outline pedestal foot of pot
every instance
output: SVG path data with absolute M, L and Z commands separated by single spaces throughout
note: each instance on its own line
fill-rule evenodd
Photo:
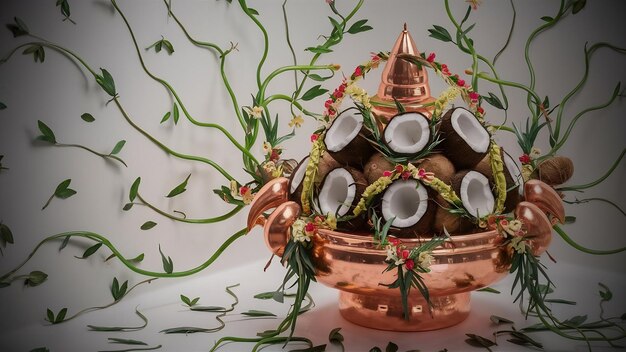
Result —
M 378 296 L 351 293 L 340 291 L 339 307 L 341 315 L 349 321 L 358 325 L 381 330 L 400 331 L 425 331 L 445 328 L 460 323 L 469 315 L 470 307 L 470 292 L 443 296 L 430 296 L 433 304 L 432 317 L 429 311 L 427 302 L 417 291 L 409 297 L 409 320 L 403 319 L 403 309 L 400 297 Z

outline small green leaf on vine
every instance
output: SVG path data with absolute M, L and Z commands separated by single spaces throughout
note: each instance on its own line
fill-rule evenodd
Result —
M 130 326 L 132 327 L 126 326 L 122 327 L 116 326 L 101 326 L 87 325 L 90 331 L 111 332 L 124 332 L 137 331 L 142 329 L 146 327 L 148 323 L 148 319 L 135 307 L 135 313 L 143 320 L 143 324 L 139 326 Z
M 543 346 L 542 344 L 529 337 L 528 335 L 519 331 L 511 331 L 510 333 L 513 338 L 507 340 L 507 341 L 515 344 L 524 346 L 527 345 L 531 345 L 541 349 Z
M 541 20 L 545 21 L 546 22 L 550 22 L 554 20 L 554 18 L 549 16 L 544 16 L 540 18 L 542 19 Z
M 2 102 L 0 102 L 0 110 L 3 110 L 7 108 L 7 105 Z
M 159 246 L 159 251 L 161 255 L 162 260 L 163 268 L 166 273 L 171 274 L 173 271 L 173 262 L 170 256 L 166 257 L 162 251 L 160 245 Z
M 483 101 L 484 100 L 491 105 L 496 108 L 502 110 L 505 108 L 499 98 L 495 95 L 493 93 L 489 92 L 489 96 L 482 96 Z
M 1 244 L 0 253 L 3 255 L 2 249 L 6 248 L 7 244 L 14 244 L 14 238 L 12 232 L 9 227 L 5 224 L 4 223 L 0 223 L 0 246 Z
M 113 343 L 131 345 L 144 345 L 144 346 L 148 345 L 148 344 L 142 341 L 129 339 L 115 338 L 108 338 L 109 343 Z
M 171 198 L 176 196 L 186 191 L 186 187 L 191 174 L 189 174 L 184 181 L 170 191 L 166 197 Z
M 326 89 L 321 88 L 321 85 L 316 85 L 311 88 L 306 92 L 303 95 L 301 99 L 305 101 L 308 101 L 313 99 L 329 91 Z
M 99 242 L 86 249 L 81 257 L 74 256 L 77 258 L 80 259 L 85 259 L 96 253 L 100 248 L 103 245 L 101 244 L 103 243 Z
M 167 121 L 167 119 L 168 121 L 171 115 L 171 112 L 169 111 L 165 113 L 161 121 L 160 122 L 161 124 Z
M 140 254 L 134 258 L 130 259 L 128 259 L 129 262 L 134 263 L 139 263 L 143 261 L 144 257 L 144 253 L 142 253 Z M 105 262 L 114 258 L 118 256 L 114 253 L 113 252 L 110 256 L 105 259 Z
M 21 53 L 24 55 L 31 55 L 32 53 L 35 62 L 39 62 L 43 63 L 45 59 L 45 51 L 42 45 L 37 44 L 33 44 L 27 48 Z
M 106 93 L 112 97 L 116 97 L 117 95 L 115 85 L 113 78 L 109 72 L 106 69 L 100 68 L 102 74 L 100 75 L 96 74 L 95 77 L 96 81 L 102 88 Z
M 65 237 L 61 244 L 59 248 L 59 251 L 62 251 L 67 245 L 68 244 L 71 237 L 71 236 L 67 235 L 69 236 L 65 236 Z
M 71 23 L 75 24 L 77 23 L 70 18 L 71 14 L 70 10 L 70 6 L 67 0 L 57 0 L 56 5 L 58 7 L 60 7 L 61 13 L 64 17 L 63 21 L 69 20 Z
M 123 208 L 124 211 L 128 211 L 132 208 L 135 203 L 131 203 L 133 202 L 129 203 L 126 203 Z
M 341 346 L 341 349 L 344 350 L 343 341 L 344 341 L 344 337 L 340 332 L 341 328 L 339 327 L 331 330 L 329 334 L 329 340 L 332 344 L 336 344 Z
M 221 306 L 192 306 L 191 305 L 190 310 L 194 311 L 205 312 L 225 312 L 226 310 L 226 308 Z
M 430 34 L 429 36 L 435 39 L 445 42 L 451 42 L 452 38 L 449 32 L 445 28 L 438 25 L 433 25 L 434 28 L 428 30 Z
M 357 21 L 349 28 L 347 32 L 351 34 L 356 34 L 362 32 L 368 31 L 373 29 L 370 25 L 366 25 L 367 19 L 363 19 L 358 21 Z
M 187 306 L 191 307 L 195 305 L 196 305 L 200 298 L 201 297 L 195 297 L 194 299 L 190 299 L 186 296 L 181 294 L 180 297 L 181 301 L 187 305 Z
M 32 271 L 25 280 L 24 284 L 28 286 L 33 287 L 37 286 L 41 284 L 47 279 L 48 275 L 45 273 L 41 271 Z
M 178 123 L 179 119 L 179 109 L 177 104 L 175 103 L 174 102 L 173 109 L 173 113 L 172 115 L 175 126 Z
M 149 230 L 156 226 L 157 224 L 156 222 L 150 221 L 146 221 L 145 223 L 141 225 L 140 229 L 143 230 Z
M 125 140 L 120 140 L 122 141 L 117 142 L 113 149 L 112 150 L 109 155 L 113 155 L 117 154 L 121 151 L 124 146 L 126 142 Z
M 612 292 L 607 286 L 602 283 L 598 283 L 601 289 L 599 292 L 601 299 L 602 302 L 611 300 L 613 296 Z
M 42 134 L 36 138 L 39 140 L 51 143 L 51 144 L 55 144 L 57 143 L 56 138 L 52 130 L 43 122 L 39 120 L 38 121 L 38 127 L 39 129 Z
M 170 41 L 166 40 L 162 35 L 162 39 L 157 41 L 145 49 L 148 50 L 154 48 L 156 53 L 159 53 L 163 49 L 170 55 L 175 51 L 173 46 Z
M 137 196 L 138 192 L 139 184 L 140 186 L 141 179 L 139 176 L 133 183 L 130 189 L 129 196 L 130 203 L 131 202 L 133 202 Z
M 332 49 L 326 48 L 322 46 L 317 46 L 319 47 L 309 47 L 304 50 L 309 51 L 316 54 L 320 54 L 329 53 L 333 51 Z
M 465 335 L 469 337 L 464 341 L 468 344 L 475 347 L 483 347 L 487 349 L 489 352 L 493 351 L 489 348 L 498 344 L 489 339 L 478 335 L 472 334 L 467 334 Z
M 257 310 L 251 310 L 241 313 L 243 315 L 253 317 L 276 317 L 276 314 L 267 311 Z
M 77 192 L 69 187 L 70 183 L 71 183 L 71 179 L 67 179 L 63 181 L 56 187 L 54 194 L 53 192 L 53 194 L 44 205 L 41 210 L 43 210 L 50 204 L 51 200 L 55 197 L 62 199 L 66 199 L 76 194 Z
M 573 14 L 577 14 L 579 12 L 584 8 L 586 4 L 586 0 L 574 0 L 572 8 L 572 12 Z
M 29 30 L 25 23 L 18 17 L 14 17 L 14 23 L 11 23 L 7 24 L 7 28 L 12 32 L 13 36 L 13 37 L 24 36 L 22 35 L 27 35 L 29 34 Z
M 67 308 L 62 308 L 56 316 L 53 312 L 53 311 L 48 308 L 47 311 L 47 318 L 46 320 L 53 324 L 57 324 L 63 322 L 67 313 Z
M 119 285 L 119 283 L 116 277 L 114 277 L 111 287 L 111 293 L 114 300 L 115 301 L 117 301 L 121 299 L 126 294 L 128 286 L 128 282 L 127 280 L 121 285 Z
M 92 114 L 88 113 L 84 113 L 82 114 L 81 115 L 81 119 L 84 121 L 89 123 L 95 121 L 95 119 Z

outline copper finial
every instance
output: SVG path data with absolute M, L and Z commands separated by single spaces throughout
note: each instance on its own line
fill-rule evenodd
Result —
M 420 55 L 405 23 L 402 31 L 395 43 L 381 76 L 381 82 L 377 94 L 373 99 L 374 105 L 377 102 L 386 103 L 393 102 L 394 98 L 402 103 L 408 111 L 417 111 L 424 112 L 430 115 L 428 109 L 420 108 L 423 104 L 433 100 L 430 94 L 430 88 L 428 82 L 428 76 L 424 67 L 420 67 L 407 61 L 397 58 L 397 54 L 404 53 L 414 55 Z M 377 108 L 376 111 L 380 117 L 387 119 L 394 113 L 387 108 Z

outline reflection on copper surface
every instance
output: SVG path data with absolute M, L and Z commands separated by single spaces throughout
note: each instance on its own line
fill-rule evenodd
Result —
M 552 237 L 552 225 L 545 213 L 534 204 L 526 201 L 523 201 L 518 204 L 515 210 L 515 216 L 524 223 L 529 241 L 534 255 L 538 256 L 544 252 L 550 244 Z
M 264 185 L 255 196 L 250 206 L 250 210 L 248 215 L 247 224 L 248 232 L 256 225 L 261 223 L 258 220 L 266 210 L 274 208 L 288 200 L 288 195 L 289 179 L 283 177 L 275 178 Z
M 549 214 L 563 224 L 565 221 L 565 213 L 563 203 L 561 198 L 555 190 L 551 186 L 540 180 L 533 179 L 528 181 L 524 185 L 524 195 L 526 201 L 533 203 L 543 211 Z
M 282 256 L 285 248 L 291 236 L 291 225 L 299 218 L 301 211 L 300 205 L 292 201 L 287 201 L 277 207 L 267 219 L 267 224 L 264 228 L 264 237 L 266 244 L 271 251 L 278 256 Z

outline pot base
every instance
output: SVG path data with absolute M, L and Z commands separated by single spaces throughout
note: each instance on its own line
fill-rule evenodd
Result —
M 466 319 L 470 311 L 470 292 L 441 296 L 431 296 L 432 308 L 432 317 L 429 312 L 427 302 L 418 292 L 414 292 L 409 298 L 409 308 L 410 320 L 403 319 L 403 310 L 400 297 L 366 295 L 340 291 L 339 306 L 341 315 L 347 320 L 355 324 L 380 330 L 397 331 L 424 331 L 440 329 L 455 325 Z

